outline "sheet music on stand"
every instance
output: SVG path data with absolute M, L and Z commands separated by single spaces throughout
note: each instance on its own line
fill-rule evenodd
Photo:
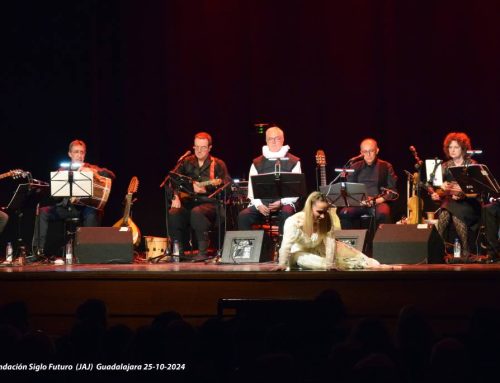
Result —
M 426 177 L 427 181 L 433 186 L 438 187 L 442 186 L 443 182 L 443 176 L 441 164 L 444 162 L 438 159 L 425 159 Z
M 353 207 L 362 206 L 362 202 L 366 200 L 367 194 L 366 185 L 361 183 L 339 182 L 332 185 L 320 186 L 320 191 L 327 196 L 331 203 L 337 207 Z
M 51 197 L 93 197 L 93 171 L 79 171 L 63 170 L 61 171 L 55 171 L 50 173 L 51 177 L 50 185 Z
M 497 181 L 485 164 L 472 164 L 471 165 L 450 167 L 449 169 L 457 183 L 458 183 L 463 192 L 467 194 L 475 194 L 490 193 L 498 195 L 500 192 L 500 187 Z
M 282 172 L 278 173 L 268 173 L 253 175 L 249 178 L 253 189 L 254 197 L 260 199 L 265 199 L 278 200 L 282 198 L 295 197 L 302 197 L 306 195 L 305 175 L 303 173 Z

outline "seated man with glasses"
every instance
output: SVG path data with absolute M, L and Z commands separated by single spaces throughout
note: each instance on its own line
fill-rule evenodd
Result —
M 184 245 L 189 241 L 189 226 L 193 229 L 196 237 L 199 256 L 206 256 L 209 244 L 209 229 L 216 219 L 216 204 L 202 199 L 213 193 L 219 187 L 231 181 L 226 165 L 222 160 L 215 157 L 210 154 L 212 147 L 212 137 L 207 132 L 198 132 L 194 138 L 194 154 L 184 158 L 176 172 L 190 180 L 187 191 L 185 187 L 174 191 L 171 207 L 169 211 L 169 233 L 173 240 L 179 241 L 180 253 L 184 251 Z
M 286 158 L 286 161 L 280 160 L 280 167 L 282 172 L 288 172 L 301 173 L 300 159 L 289 152 L 290 147 L 284 144 L 284 133 L 278 126 L 271 126 L 266 131 L 266 139 L 267 145 L 262 147 L 262 155 L 254 159 L 250 169 L 249 176 L 275 172 L 276 160 Z M 273 213 L 278 214 L 279 233 L 283 235 L 283 228 L 285 220 L 296 212 L 296 208 L 295 204 L 298 198 L 284 198 L 275 201 L 269 200 L 255 199 L 251 182 L 248 183 L 248 196 L 250 203 L 248 207 L 240 212 L 238 216 L 238 230 L 251 230 L 253 224 L 260 224 L 264 222 L 266 217 Z
M 347 182 L 364 183 L 367 188 L 368 199 L 364 206 L 354 207 L 346 207 L 341 209 L 338 214 L 340 218 L 342 229 L 349 229 L 356 228 L 354 222 L 364 215 L 373 213 L 369 210 L 374 209 L 377 227 L 381 223 L 390 223 L 391 220 L 390 207 L 387 201 L 395 200 L 398 196 L 396 189 L 397 177 L 391 164 L 378 158 L 379 149 L 376 141 L 372 138 L 366 138 L 361 143 L 360 148 L 360 152 L 362 156 L 357 162 L 352 163 L 351 168 L 354 169 L 354 173 L 349 173 L 347 177 Z

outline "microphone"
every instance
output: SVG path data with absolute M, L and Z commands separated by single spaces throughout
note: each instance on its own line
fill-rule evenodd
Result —
M 362 154 L 360 154 L 356 156 L 351 158 L 348 162 L 351 163 L 359 160 L 363 158 L 365 156 Z
M 187 150 L 178 160 L 177 162 L 180 162 L 185 158 L 191 154 L 191 151 L 189 150 Z
M 474 155 L 478 155 L 483 153 L 483 151 L 481 150 L 467 150 L 466 153 L 472 156 Z
M 280 158 L 277 158 L 275 164 L 275 170 L 274 168 L 275 177 L 278 178 L 281 174 L 281 163 Z

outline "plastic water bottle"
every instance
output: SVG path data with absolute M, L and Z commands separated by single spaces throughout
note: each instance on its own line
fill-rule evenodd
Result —
M 461 256 L 461 245 L 458 238 L 455 238 L 453 250 L 454 258 L 460 258 Z
M 13 248 L 11 242 L 8 242 L 6 246 L 6 262 L 8 263 L 12 263 L 13 261 Z
M 179 242 L 178 240 L 174 240 L 173 244 L 172 255 L 173 262 L 176 263 L 180 262 L 180 253 Z
M 72 249 L 73 251 L 72 245 L 72 241 L 68 241 L 67 245 L 66 243 L 66 247 L 65 256 L 66 264 L 70 265 L 73 264 L 73 256 Z

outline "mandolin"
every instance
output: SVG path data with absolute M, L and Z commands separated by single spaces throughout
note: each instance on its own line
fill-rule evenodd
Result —
M 132 231 L 132 235 L 133 241 L 134 246 L 139 246 L 141 239 L 141 234 L 139 229 L 130 217 L 131 207 L 133 203 L 133 194 L 137 192 L 139 183 L 138 177 L 134 176 L 131 180 L 129 184 L 127 193 L 125 197 L 125 205 L 123 217 L 112 226 L 115 227 L 128 227 Z
M 192 182 L 197 184 L 196 185 L 200 187 L 211 186 L 217 186 L 221 184 L 223 180 L 215 178 L 217 179 L 211 179 L 206 181 L 202 181 L 198 182 L 193 180 Z M 188 201 L 192 198 L 195 193 L 190 193 L 182 191 L 181 190 L 178 194 L 178 195 L 182 202 L 186 202 Z
M 320 186 L 326 186 L 327 183 L 326 178 L 326 158 L 325 154 L 323 150 L 319 149 L 316 153 L 316 162 L 318 169 L 319 167 L 320 175 Z

